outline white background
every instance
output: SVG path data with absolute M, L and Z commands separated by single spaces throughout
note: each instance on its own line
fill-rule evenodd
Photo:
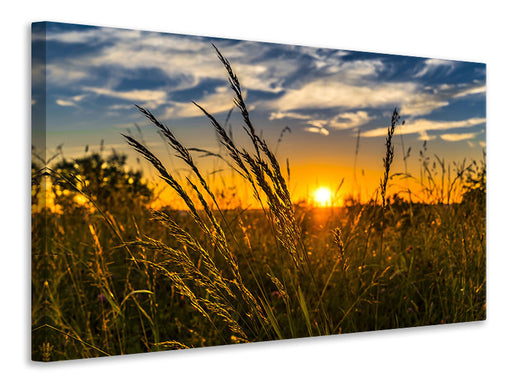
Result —
M 0 153 L 2 170 L 0 248 L 1 319 L 0 360 L 2 382 L 46 382 L 59 383 L 184 381 L 233 382 L 325 382 L 434 383 L 511 382 L 512 342 L 511 283 L 511 184 L 512 119 L 510 42 L 512 35 L 509 9 L 504 1 L 500 7 L 489 1 L 353 1 L 349 4 L 319 0 L 302 2 L 269 0 L 235 1 L 220 0 L 115 1 L 46 1 L 3 2 L 1 29 L 1 104 L 2 140 Z M 488 64 L 487 114 L 488 186 L 488 320 L 480 323 L 431 327 L 258 344 L 236 347 L 224 347 L 48 364 L 30 363 L 29 337 L 30 325 L 30 217 L 29 213 L 30 117 L 30 22 L 43 20 L 180 33 L 439 58 L 483 62 Z

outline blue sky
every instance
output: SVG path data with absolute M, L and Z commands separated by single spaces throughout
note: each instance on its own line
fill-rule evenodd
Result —
M 191 101 L 195 101 L 223 121 L 234 104 L 225 72 L 211 44 L 215 44 L 232 65 L 240 80 L 256 127 L 270 143 L 276 143 L 282 128 L 291 127 L 279 148 L 279 154 L 298 167 L 307 163 L 315 163 L 320 168 L 337 162 L 347 164 L 335 172 L 351 169 L 354 162 L 354 146 L 358 130 L 362 138 L 358 166 L 377 169 L 381 167 L 386 130 L 393 108 L 397 107 L 406 123 L 400 130 L 405 145 L 415 151 L 427 140 L 433 151 L 449 159 L 480 158 L 486 135 L 486 68 L 484 64 L 452 61 L 430 58 L 412 57 L 200 37 L 53 23 L 48 23 L 46 34 L 46 88 L 47 144 L 49 152 L 61 143 L 67 156 L 82 154 L 85 144 L 95 149 L 103 139 L 106 146 L 130 153 L 120 134 L 140 125 L 150 145 L 161 145 L 150 127 L 132 105 L 139 104 L 149 109 L 176 132 L 176 136 L 190 146 L 216 149 L 215 137 L 209 123 Z M 231 121 L 235 134 L 243 140 L 235 113 Z M 34 35 L 35 44 L 40 43 L 43 36 Z M 38 71 L 38 63 L 34 63 L 33 71 Z M 36 98 L 31 102 L 35 105 L 41 101 Z

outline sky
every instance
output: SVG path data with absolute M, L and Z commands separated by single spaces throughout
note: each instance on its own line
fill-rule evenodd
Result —
M 86 145 L 92 151 L 98 151 L 102 142 L 105 149 L 128 154 L 130 166 L 142 168 L 148 177 L 155 177 L 148 165 L 134 161 L 137 157 L 120 134 L 128 132 L 143 140 L 155 152 L 166 158 L 164 163 L 177 172 L 183 172 L 183 164 L 171 156 L 156 131 L 133 105 L 138 104 L 148 109 L 171 129 L 186 146 L 219 152 L 214 131 L 208 120 L 192 102 L 198 103 L 224 123 L 233 105 L 233 96 L 228 84 L 227 75 L 213 48 L 212 42 L 230 62 L 241 83 L 254 125 L 275 152 L 281 163 L 290 165 L 290 188 L 294 199 L 310 198 L 318 187 L 337 188 L 343 179 L 341 195 L 359 194 L 365 200 L 379 187 L 388 125 L 394 108 L 398 108 L 404 124 L 397 129 L 394 139 L 395 151 L 392 173 L 408 172 L 419 176 L 420 156 L 426 141 L 429 154 L 446 160 L 447 164 L 460 163 L 464 159 L 481 159 L 486 143 L 486 64 L 454 61 L 444 59 L 402 56 L 214 38 L 55 23 L 46 23 L 46 34 L 34 29 L 33 45 L 41 48 L 46 37 L 46 61 L 33 60 L 33 87 L 37 90 L 40 79 L 45 78 L 46 94 L 33 92 L 32 108 L 45 108 L 47 158 L 61 145 L 65 157 L 83 157 Z M 229 179 L 230 173 L 220 161 L 209 158 L 197 158 L 199 165 L 216 180 Z M 248 145 L 239 114 L 235 110 L 228 121 L 237 144 Z M 410 147 L 410 158 L 402 159 Z

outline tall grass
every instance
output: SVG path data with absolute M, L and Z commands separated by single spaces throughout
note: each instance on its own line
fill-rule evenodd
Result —
M 229 328 L 236 339 L 245 341 L 295 337 L 303 334 L 297 333 L 301 327 L 293 323 L 292 312 L 301 313 L 308 336 L 331 333 L 332 323 L 326 314 L 321 299 L 319 282 L 316 276 L 300 231 L 288 188 L 281 171 L 279 163 L 265 141 L 256 132 L 244 100 L 240 84 L 227 59 L 214 47 L 228 74 L 228 80 L 234 94 L 234 102 L 242 115 L 245 132 L 253 145 L 250 150 L 236 145 L 218 120 L 199 105 L 195 104 L 211 122 L 224 149 L 232 160 L 230 165 L 252 188 L 253 194 L 267 218 L 274 238 L 277 244 L 280 263 L 277 271 L 270 270 L 263 275 L 258 273 L 246 255 L 250 255 L 250 239 L 243 244 L 233 233 L 243 228 L 234 229 L 229 224 L 206 180 L 197 167 L 189 151 L 179 142 L 171 131 L 146 109 L 136 106 L 163 134 L 176 154 L 192 171 L 197 181 L 186 178 L 187 183 L 196 196 L 190 196 L 185 187 L 178 182 L 148 148 L 132 137 L 124 135 L 129 144 L 149 161 L 159 173 L 161 178 L 173 189 L 188 207 L 188 211 L 211 250 L 207 251 L 201 245 L 196 233 L 183 232 L 169 217 L 154 213 L 169 228 L 170 232 L 183 246 L 200 252 L 204 271 L 196 267 L 197 261 L 190 252 L 177 251 L 153 239 L 137 242 L 142 252 L 150 244 L 166 254 L 181 255 L 174 260 L 173 267 L 180 266 L 180 270 L 172 272 L 161 264 L 150 263 L 150 265 L 168 276 L 174 286 L 188 298 L 193 306 L 213 325 L 215 317 Z M 270 304 L 272 299 L 263 287 L 269 283 L 264 280 L 270 280 L 283 299 L 289 316 L 287 327 L 290 332 L 285 332 Z M 240 260 L 234 256 L 237 252 L 244 258 L 249 270 L 248 276 L 242 277 L 239 266 Z M 308 303 L 304 297 L 317 298 L 321 311 L 311 311 L 312 303 Z M 226 272 L 225 266 L 230 273 L 228 279 L 223 277 L 221 271 Z M 256 288 L 251 291 L 246 285 L 247 279 Z M 203 299 L 205 288 L 208 292 L 209 300 Z

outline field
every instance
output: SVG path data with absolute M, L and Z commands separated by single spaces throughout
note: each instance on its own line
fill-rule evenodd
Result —
M 410 192 L 390 194 L 390 185 L 402 175 L 393 174 L 395 128 L 402 122 L 395 109 L 382 148 L 383 163 L 381 180 L 371 200 L 346 199 L 342 205 L 321 206 L 294 200 L 289 191 L 287 164 L 280 164 L 270 147 L 253 127 L 238 79 L 227 60 L 218 52 L 227 74 L 250 146 L 245 148 L 235 143 L 226 128 L 198 104 L 215 131 L 224 154 L 202 153 L 220 157 L 250 190 L 259 207 L 229 206 L 228 188 L 213 186 L 195 163 L 195 152 L 183 145 L 176 136 L 147 109 L 138 107 L 189 170 L 188 176 L 179 178 L 140 140 L 129 134 L 124 137 L 134 150 L 148 162 L 180 202 L 179 209 L 172 205 L 151 209 L 157 196 L 154 188 L 146 183 L 141 173 L 125 169 L 126 155 L 93 153 L 74 160 L 56 156 L 53 160 L 33 158 L 32 268 L 32 359 L 50 361 L 281 339 L 482 320 L 486 317 L 486 184 L 485 161 L 472 161 L 449 168 L 445 161 L 435 156 L 432 160 L 421 153 L 421 200 Z

